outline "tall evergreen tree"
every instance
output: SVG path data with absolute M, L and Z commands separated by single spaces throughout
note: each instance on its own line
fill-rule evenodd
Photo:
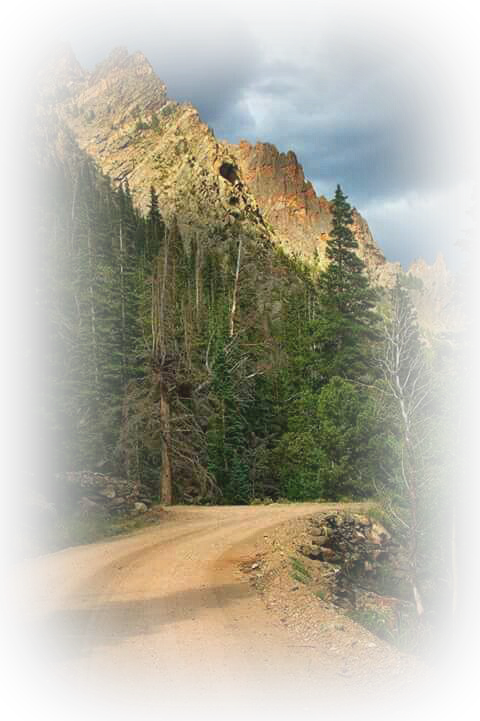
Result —
M 346 197 L 338 184 L 332 204 L 333 225 L 326 251 L 329 264 L 319 275 L 319 300 L 321 308 L 321 318 L 316 324 L 316 343 L 321 374 L 325 382 L 335 376 L 353 379 L 365 372 L 371 352 L 370 344 L 377 338 L 375 327 L 378 319 L 374 309 L 376 298 L 376 292 L 370 287 L 364 264 L 355 251 L 358 245 L 352 230 L 353 218 L 352 209 Z
M 152 260 L 159 252 L 165 233 L 165 226 L 159 209 L 158 194 L 152 185 L 150 191 L 150 200 L 147 218 L 145 255 L 148 260 Z

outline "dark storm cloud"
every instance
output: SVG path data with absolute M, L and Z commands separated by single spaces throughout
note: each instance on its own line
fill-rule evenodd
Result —
M 367 218 L 390 257 L 408 262 L 416 246 L 420 254 L 427 244 L 445 245 L 438 232 L 438 225 L 422 225 L 421 236 L 412 225 L 424 207 L 418 202 L 422 192 L 434 196 L 446 177 L 453 178 L 447 169 L 447 149 L 439 140 L 444 130 L 441 124 L 446 115 L 441 105 L 442 92 L 437 93 L 433 63 L 427 58 L 415 57 L 410 48 L 397 48 L 386 34 L 378 39 L 354 29 L 323 27 L 323 35 L 314 33 L 312 42 L 302 36 L 308 25 L 287 32 L 287 42 L 276 39 L 272 28 L 257 28 L 254 16 L 202 18 L 201 33 L 193 19 L 186 22 L 180 10 L 167 18 L 159 11 L 148 16 L 136 11 L 134 15 L 109 18 L 108 32 L 102 24 L 88 27 L 88 34 L 75 25 L 72 42 L 82 62 L 91 67 L 105 56 L 114 45 L 126 44 L 130 51 L 142 50 L 166 85 L 171 98 L 194 103 L 204 121 L 213 127 L 218 137 L 235 142 L 242 138 L 272 142 L 282 151 L 294 150 L 318 192 L 331 196 L 337 182 L 341 183 L 354 205 L 369 212 Z M 409 241 L 400 242 L 402 224 L 408 231 Z

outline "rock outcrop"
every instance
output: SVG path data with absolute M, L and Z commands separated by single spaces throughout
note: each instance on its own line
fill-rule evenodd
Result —
M 137 481 L 117 478 L 113 476 L 100 473 L 82 471 L 84 472 L 68 472 L 60 479 L 71 504 L 73 503 L 77 513 L 82 514 L 101 512 L 107 515 L 135 515 L 146 512 L 152 501 L 142 491 L 141 484 Z
M 253 194 L 264 218 L 272 232 L 274 241 L 284 247 L 287 252 L 298 255 L 309 262 L 318 254 L 320 261 L 325 260 L 325 251 L 332 223 L 331 203 L 323 196 L 317 196 L 311 182 L 305 179 L 303 168 L 292 151 L 281 153 L 270 143 L 257 143 L 253 146 L 245 140 L 236 145 L 230 146 L 246 183 Z M 448 269 L 441 253 L 431 266 L 422 259 L 414 262 L 405 275 L 400 263 L 387 260 L 375 241 L 365 219 L 354 208 L 353 217 L 353 229 L 358 245 L 358 254 L 363 259 L 372 284 L 382 288 L 392 288 L 400 275 L 410 290 L 421 326 L 435 333 L 449 331 L 462 326 L 462 320 L 456 302 L 457 292 L 454 277 Z
M 276 242 L 282 245 L 287 252 L 297 254 L 305 260 L 312 260 L 317 254 L 321 262 L 325 258 L 325 251 L 332 224 L 332 214 L 330 202 L 323 196 L 317 196 L 312 183 L 305 178 L 303 168 L 293 151 L 281 154 L 274 145 L 267 143 L 257 143 L 253 145 L 244 140 L 237 145 L 230 146 L 241 170 L 242 176 L 255 198 L 263 216 L 271 228 Z M 377 245 L 364 218 L 355 209 L 353 230 L 359 246 L 358 253 L 365 263 L 372 281 L 379 286 L 391 287 L 401 269 L 399 264 L 389 263 Z
M 406 570 L 408 566 L 406 552 L 393 538 L 383 525 L 365 515 L 338 512 L 329 514 L 319 514 L 310 519 L 310 530 L 311 544 L 300 546 L 299 551 L 305 556 L 322 564 L 325 579 L 329 581 L 327 595 L 331 603 L 350 612 L 352 616 L 383 638 L 390 640 L 398 639 L 404 619 L 414 616 Z
M 209 127 L 201 121 L 195 107 L 186 103 L 180 104 L 168 99 L 164 84 L 158 79 L 146 58 L 140 53 L 128 54 L 124 49 L 117 49 L 90 75 L 65 90 L 66 99 L 56 105 L 56 111 L 73 135 L 80 148 L 92 158 L 103 173 L 111 178 L 115 186 L 127 181 L 135 203 L 143 210 L 147 210 L 152 184 L 157 191 L 162 214 L 168 221 L 174 214 L 183 238 L 207 236 L 238 221 L 243 222 L 250 233 L 263 242 L 269 241 L 269 235 L 254 197 L 242 181 L 236 162 L 228 145 L 218 142 Z
M 128 182 L 135 203 L 143 210 L 147 210 L 151 185 L 158 191 L 160 210 L 168 222 L 175 215 L 182 238 L 209 239 L 222 236 L 222 229 L 237 223 L 261 247 L 277 244 L 308 262 L 315 257 L 323 264 L 332 221 L 330 202 L 325 197 L 317 195 L 294 152 L 281 153 L 272 144 L 242 141 L 237 145 L 218 141 L 191 104 L 176 102 L 168 98 L 166 88 L 142 53 L 129 54 L 124 48 L 118 48 L 90 74 L 83 71 L 68 49 L 48 74 L 46 101 L 50 112 L 65 124 L 80 149 L 88 154 L 115 185 Z M 422 280 L 423 290 L 412 290 L 420 319 L 433 329 L 447 327 L 456 320 L 453 304 L 453 280 L 440 260 L 431 268 L 419 260 L 408 272 L 409 277 Z M 391 288 L 402 271 L 400 264 L 388 262 L 374 239 L 365 219 L 354 209 L 354 232 L 359 246 L 358 253 L 365 263 L 371 282 L 380 287 Z

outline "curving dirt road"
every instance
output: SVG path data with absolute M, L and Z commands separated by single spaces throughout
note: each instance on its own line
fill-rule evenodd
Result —
M 68 700 L 68 709 L 87 711 L 112 719 L 182 720 L 259 719 L 381 718 L 373 700 L 353 691 L 346 694 L 343 680 L 322 663 L 323 649 L 292 648 L 284 628 L 273 619 L 238 566 L 252 557 L 256 542 L 271 526 L 321 510 L 338 509 L 343 504 L 297 504 L 244 507 L 172 507 L 162 523 L 118 539 L 70 549 L 5 569 L 2 584 L 4 620 L 13 635 L 8 657 L 13 665 L 13 652 L 20 648 L 20 631 L 26 647 L 23 665 L 10 669 L 17 682 L 20 668 L 25 676 L 22 693 L 17 696 L 17 708 L 29 700 L 38 712 L 41 699 L 36 689 L 52 689 L 48 700 L 51 717 L 57 696 Z M 28 685 L 34 671 L 42 680 L 34 689 Z

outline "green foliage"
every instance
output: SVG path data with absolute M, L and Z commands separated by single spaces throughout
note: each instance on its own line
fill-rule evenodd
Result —
M 386 445 L 386 439 L 384 429 L 378 418 L 373 400 L 351 383 L 335 376 L 322 390 L 320 394 L 306 393 L 296 403 L 296 410 L 291 417 L 289 430 L 284 434 L 276 456 L 281 469 L 282 488 L 287 498 L 307 500 L 321 498 L 337 500 L 342 497 L 361 498 L 371 495 L 373 491 L 373 481 L 378 475 Z
M 423 280 L 417 276 L 410 273 L 399 273 L 399 283 L 402 288 L 407 288 L 407 290 L 423 290 L 424 286 Z
M 290 557 L 291 569 L 291 575 L 293 579 L 304 584 L 308 584 L 311 580 L 311 575 L 310 571 L 306 568 L 302 560 L 297 557 Z
M 394 633 L 391 627 L 391 621 L 388 614 L 377 609 L 370 608 L 372 609 L 354 609 L 347 612 L 348 616 L 357 623 L 363 626 L 382 639 L 393 642 L 395 638 Z
M 322 312 L 316 326 L 316 343 L 319 348 L 319 357 L 318 362 L 323 376 L 327 379 L 338 376 L 356 379 L 368 370 L 373 342 L 379 338 L 376 329 L 378 318 L 373 309 L 376 301 L 376 294 L 369 284 L 364 264 L 355 251 L 359 247 L 352 230 L 353 217 L 351 208 L 341 189 L 338 185 L 332 205 L 333 215 L 333 227 L 327 246 L 326 252 L 329 264 L 319 275 L 319 300 Z
M 426 629 L 415 615 L 410 606 L 402 605 L 397 611 L 394 618 L 387 611 L 377 608 L 354 609 L 346 612 L 347 616 L 357 623 L 363 626 L 381 639 L 387 641 L 401 650 L 411 653 L 419 650 L 424 639 Z
M 175 103 L 171 102 L 164 105 L 161 109 L 161 115 L 165 118 L 170 117 L 175 114 L 177 108 L 176 107 Z
M 191 503 L 253 503 L 379 498 L 381 507 L 370 511 L 409 552 L 410 578 L 402 588 L 388 572 L 378 578 L 379 590 L 409 599 L 414 579 L 429 608 L 435 585 L 426 582 L 434 558 L 439 567 L 446 567 L 446 541 L 433 553 L 434 542 L 449 527 L 441 452 L 433 438 L 438 420 L 445 414 L 437 387 L 433 389 L 427 371 L 447 363 L 438 342 L 423 343 L 408 292 L 422 289 L 414 278 L 404 276 L 392 293 L 375 294 L 369 285 L 352 230 L 353 212 L 339 187 L 332 202 L 333 228 L 327 247 L 327 262 L 317 256 L 310 265 L 246 231 L 243 223 L 181 233 L 175 217 L 164 222 L 158 190 L 152 187 L 145 216 L 135 209 L 127 182 L 117 189 L 78 153 L 67 162 L 57 159 L 46 172 L 50 187 L 39 222 L 43 239 L 39 251 L 38 298 L 44 342 L 39 363 L 43 381 L 40 420 L 42 445 L 55 449 L 51 465 L 44 473 L 49 480 L 68 470 L 104 470 L 141 481 L 144 493 L 158 499 L 163 471 L 170 465 L 174 499 Z M 102 516 L 71 519 L 69 542 L 81 542 L 118 532 L 117 524 Z M 376 611 L 366 611 L 355 619 L 387 638 L 391 628 Z M 300 558 L 291 558 L 291 575 L 299 582 L 309 584 L 312 576 Z M 398 620 L 394 640 L 410 638 L 416 626 L 407 618 Z M 386 337 L 379 339 L 379 309 L 384 316 Z M 160 120 L 153 113 L 150 128 L 158 131 Z M 147 128 L 136 109 L 137 130 Z M 172 103 L 158 114 L 176 112 Z
M 139 117 L 136 121 L 135 126 L 135 131 L 137 132 L 148 129 L 148 125 L 145 121 L 140 118 Z
M 235 342 L 229 342 L 225 333 L 220 333 L 216 343 L 217 347 L 213 359 L 213 375 L 212 388 L 216 397 L 216 412 L 210 424 L 208 436 L 208 447 L 209 469 L 216 481 L 222 493 L 222 500 L 226 503 L 248 503 L 253 496 L 249 475 L 248 450 L 247 444 L 248 430 L 246 414 L 250 398 L 237 391 L 242 379 L 236 371 L 241 363 L 238 346 Z
M 372 399 L 352 384 L 335 376 L 322 391 L 317 405 L 317 427 L 319 447 L 319 471 L 322 482 L 323 496 L 334 499 L 341 496 L 362 497 L 370 495 L 373 490 L 372 481 L 378 473 L 382 451 L 384 446 L 382 429 L 378 422 Z

